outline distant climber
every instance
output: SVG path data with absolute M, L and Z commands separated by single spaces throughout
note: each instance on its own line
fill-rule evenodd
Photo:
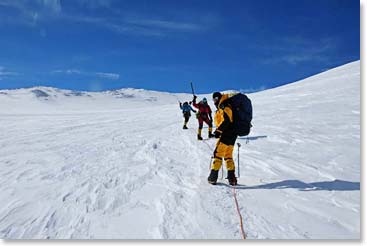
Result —
M 197 112 L 190 106 L 188 102 L 184 102 L 183 105 L 180 101 L 179 103 L 180 109 L 181 109 L 184 117 L 184 122 L 183 129 L 188 129 L 187 124 L 189 120 L 189 119 L 191 116 L 191 112 L 192 110 L 195 114 Z
M 196 103 L 196 99 L 197 97 L 195 94 L 193 97 L 193 106 L 198 109 L 197 116 L 197 117 L 199 124 L 197 138 L 199 140 L 203 140 L 201 134 L 203 126 L 203 122 L 205 122 L 209 127 L 208 133 L 208 137 L 211 138 L 215 136 L 212 133 L 212 121 L 213 123 L 212 116 L 212 111 L 210 107 L 207 102 L 207 100 L 208 99 L 204 98 L 198 103 Z

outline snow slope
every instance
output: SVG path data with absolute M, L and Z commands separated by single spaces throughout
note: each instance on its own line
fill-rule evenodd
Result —
M 177 101 L 191 100 L 190 94 L 174 94 L 134 89 L 102 92 L 76 92 L 51 88 L 38 87 L 25 89 L 0 90 L 0 238 L 8 239 L 241 239 L 240 222 L 235 206 L 233 191 L 220 176 L 219 185 L 213 186 L 206 183 L 211 156 L 216 140 L 212 139 L 201 142 L 196 141 L 197 120 L 191 116 L 188 130 L 182 130 L 183 119 Z M 247 239 L 360 239 L 360 62 L 358 61 L 282 87 L 250 94 L 254 108 L 253 130 L 250 135 L 236 140 L 241 144 L 239 185 L 235 189 Z M 207 138 L 207 128 L 203 129 L 203 137 Z M 237 167 L 237 145 L 234 154 Z

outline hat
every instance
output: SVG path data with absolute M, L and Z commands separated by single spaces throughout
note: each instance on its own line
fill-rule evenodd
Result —
M 219 101 L 222 96 L 223 95 L 219 92 L 214 92 L 212 96 L 213 98 L 213 100 L 218 100 Z

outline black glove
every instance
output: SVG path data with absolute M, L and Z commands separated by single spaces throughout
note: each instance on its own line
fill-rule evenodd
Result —
M 194 113 L 197 113 L 196 109 L 195 111 L 194 109 Z
M 193 101 L 195 101 L 197 97 L 196 95 L 193 95 Z
M 221 134 L 221 132 L 220 132 L 216 130 L 215 129 L 214 134 L 215 138 L 220 138 Z

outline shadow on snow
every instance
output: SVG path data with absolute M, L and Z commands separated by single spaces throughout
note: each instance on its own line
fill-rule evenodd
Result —
M 263 138 L 267 138 L 267 137 L 266 135 L 262 135 L 260 136 L 251 136 L 239 137 L 237 138 L 241 140 L 252 141 Z
M 322 190 L 333 191 L 351 191 L 360 190 L 360 182 L 353 182 L 340 180 L 328 181 L 317 182 L 307 183 L 297 180 L 286 180 L 277 182 L 259 185 L 253 186 L 249 186 L 238 184 L 235 189 L 287 189 L 291 188 L 300 190 L 301 191 L 318 191 Z M 222 183 L 217 184 L 232 187 L 226 184 Z

